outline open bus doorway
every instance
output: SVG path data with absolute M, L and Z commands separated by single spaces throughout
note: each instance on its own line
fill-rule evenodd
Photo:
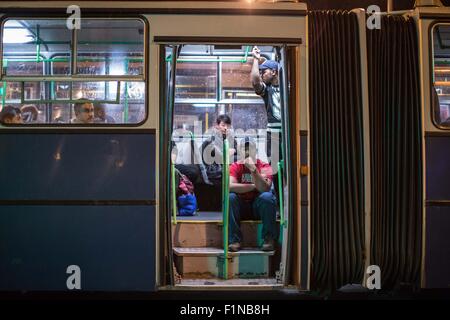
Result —
M 256 94 L 251 79 L 252 66 L 254 58 L 252 54 L 253 46 L 184 45 L 165 47 L 165 69 L 168 95 L 166 101 L 169 139 L 167 139 L 170 156 L 167 163 L 170 179 L 167 199 L 171 225 L 167 239 L 174 284 L 184 286 L 284 286 L 286 278 L 285 269 L 288 249 L 289 191 L 287 158 L 285 149 L 289 141 L 268 147 L 268 129 L 270 121 L 264 99 Z M 275 83 L 281 107 L 287 103 L 286 76 L 283 71 L 283 48 L 271 46 L 258 46 L 260 53 L 260 77 L 264 72 L 264 61 L 276 62 L 278 81 Z M 255 171 L 266 178 L 268 190 L 254 190 L 254 196 L 248 198 L 230 187 L 230 182 L 253 182 L 247 166 L 242 164 L 250 146 L 254 146 Z M 285 140 L 285 111 L 280 107 L 280 130 Z M 272 227 L 267 218 L 271 199 L 273 199 L 274 217 Z M 236 225 L 240 227 L 239 249 L 235 246 Z M 273 247 L 267 247 L 267 235 L 274 240 Z M 262 205 L 253 205 L 260 198 L 266 200 Z M 236 208 L 240 211 L 240 221 L 236 221 Z M 236 181 L 236 168 L 243 170 Z M 261 171 L 261 166 L 271 169 Z M 236 207 L 236 198 L 240 205 Z

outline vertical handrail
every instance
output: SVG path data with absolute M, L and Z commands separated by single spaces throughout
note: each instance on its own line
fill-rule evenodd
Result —
M 222 178 L 222 201 L 223 223 L 223 241 L 224 249 L 223 272 L 224 280 L 228 279 L 228 246 L 229 208 L 229 144 L 227 139 L 224 139 L 223 145 Z
M 278 178 L 278 188 L 279 198 L 280 218 L 280 226 L 285 227 L 284 209 L 283 196 L 283 186 L 282 181 L 283 181 L 282 177 L 283 161 L 283 160 L 279 162 L 278 162 L 277 166 L 278 172 L 277 176 Z
M 173 189 L 175 182 L 173 171 L 175 171 L 175 159 L 172 159 L 172 145 L 173 117 L 175 92 L 176 72 L 176 60 L 169 64 L 160 64 L 161 70 L 162 80 L 166 81 L 167 86 L 160 86 L 161 97 L 165 99 L 161 101 L 161 110 L 160 125 L 162 134 L 160 136 L 160 143 L 162 159 L 161 160 L 165 162 L 162 166 L 165 171 L 165 176 L 172 174 L 171 184 L 160 181 L 165 190 L 163 199 L 167 206 L 175 215 L 175 219 L 172 223 L 176 223 L 176 211 L 172 210 L 177 207 L 173 202 L 173 195 L 177 196 Z M 169 284 L 175 284 L 173 248 L 172 237 L 173 230 L 170 222 L 167 221 L 165 231 L 167 235 L 166 239 L 165 248 L 168 251 L 163 251 L 164 257 L 161 259 L 167 259 L 166 271 L 169 277 Z M 160 60 L 162 62 L 168 47 L 160 45 Z M 176 55 L 178 48 L 177 44 L 171 48 L 172 54 Z M 171 212 L 162 212 L 168 221 Z M 165 284 L 164 277 L 162 282 Z
M 129 117 L 129 113 L 128 94 L 128 82 L 125 82 L 124 95 L 124 122 L 127 123 L 128 123 Z M 129 65 L 128 60 L 125 60 L 125 73 L 128 74 L 128 69 Z M 120 95 L 120 90 L 119 92 L 119 97 Z
M 175 164 L 173 163 L 171 163 L 171 185 L 172 191 L 171 189 L 172 199 L 172 222 L 175 226 L 177 223 L 177 212 L 176 193 L 176 184 L 175 173 L 176 175 L 175 168 Z
M 1 111 L 4 106 L 5 108 L 6 100 L 6 89 L 7 91 L 6 81 L 3 81 L 2 92 L 2 104 L 0 110 Z
M 38 24 L 36 27 L 36 60 L 39 60 L 40 56 L 40 43 L 38 41 L 40 34 L 40 28 Z
M 173 123 L 173 116 L 175 96 L 176 69 L 176 58 L 172 61 L 170 77 L 169 91 L 168 100 L 168 106 L 167 118 L 170 127 Z M 171 150 L 169 146 L 169 150 L 171 169 L 171 187 L 168 188 L 171 193 L 172 198 L 167 200 L 171 200 L 172 204 L 172 213 L 173 219 L 172 223 L 177 225 L 176 213 L 177 215 L 176 197 L 176 193 L 175 164 L 173 160 L 172 162 Z M 178 48 L 176 45 L 172 47 L 172 55 L 176 55 Z M 169 128 L 169 132 L 172 132 L 173 128 Z

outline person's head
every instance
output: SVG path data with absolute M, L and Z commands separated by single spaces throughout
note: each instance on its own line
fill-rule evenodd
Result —
M 21 107 L 22 117 L 24 122 L 33 122 L 37 121 L 39 112 L 36 106 L 32 105 L 25 105 Z
M 266 84 L 272 84 L 278 80 L 278 74 L 279 66 L 278 62 L 277 62 L 273 60 L 266 60 L 265 62 L 260 65 L 259 64 L 259 69 L 262 81 Z
M 217 117 L 215 127 L 224 135 L 226 135 L 228 131 L 231 127 L 231 119 L 228 115 L 224 114 L 222 114 Z
M 74 109 L 75 115 L 78 121 L 82 123 L 93 123 L 94 121 L 94 107 L 92 103 L 90 102 L 79 102 L 74 104 Z
M 21 111 L 19 108 L 11 106 L 5 106 L 0 113 L 0 123 L 9 124 L 22 124 L 23 122 Z
M 94 114 L 95 118 L 102 119 L 100 120 L 105 120 L 106 118 L 106 112 L 105 108 L 106 108 L 104 104 L 98 104 L 94 105 Z
M 254 159 L 252 160 L 256 160 L 257 151 L 256 144 L 255 140 L 250 137 L 246 137 L 240 142 L 239 147 L 240 157 L 243 159 L 250 158 Z

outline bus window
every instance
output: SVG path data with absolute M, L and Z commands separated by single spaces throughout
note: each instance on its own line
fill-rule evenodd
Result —
M 221 96 L 226 100 L 234 102 L 229 107 L 232 111 L 232 122 L 234 127 L 243 130 L 241 131 L 255 130 L 255 131 L 267 128 L 267 114 L 265 108 L 262 108 L 263 100 L 258 96 L 255 93 L 250 80 L 251 64 L 249 63 L 231 62 L 222 63 L 222 79 Z
M 144 51 L 144 40 L 143 36 L 144 25 L 142 21 L 134 19 L 83 19 L 81 28 L 78 33 L 77 50 L 77 74 L 90 75 L 143 75 L 144 65 L 143 61 Z
M 450 25 L 446 24 L 436 24 L 432 30 L 433 38 L 433 70 L 431 90 L 431 95 L 432 117 L 435 124 L 442 128 L 450 128 Z
M 73 124 L 82 125 L 114 125 L 142 123 L 146 117 L 145 99 L 146 93 L 144 59 L 144 35 L 145 25 L 143 21 L 135 18 L 111 19 L 81 19 L 82 29 L 69 30 L 64 19 L 35 19 L 7 20 L 3 23 L 2 42 L 3 47 L 2 66 L 2 81 L 0 85 L 0 111 L 8 106 L 5 113 L 12 108 L 24 112 L 22 124 L 43 125 Z M 71 50 L 76 54 L 76 61 L 72 60 L 74 56 Z M 77 39 L 76 45 L 72 44 L 73 39 Z M 73 71 L 71 66 L 77 64 Z M 0 112 L 0 123 L 3 116 Z
M 72 34 L 71 30 L 67 28 L 65 19 L 31 19 L 29 20 L 6 20 L 3 26 L 2 34 L 3 58 L 3 74 L 9 76 L 41 76 L 47 73 L 45 69 L 46 65 L 51 61 L 54 55 L 58 53 L 66 56 L 70 56 L 70 45 Z M 69 74 L 69 60 L 66 59 L 58 63 L 65 65 L 65 74 Z
M 176 81 L 175 96 L 178 101 L 182 101 L 182 99 L 209 99 L 216 100 L 217 96 L 216 92 L 217 88 L 217 65 L 214 63 L 210 63 L 188 62 L 196 59 L 184 58 L 177 67 Z
M 214 125 L 214 119 L 220 114 L 227 113 L 232 119 L 233 127 L 242 131 L 263 129 L 267 128 L 267 117 L 263 100 L 255 94 L 250 80 L 251 62 L 249 64 L 251 47 L 243 46 L 238 50 L 222 49 L 217 49 L 213 46 L 195 45 L 183 46 L 177 62 L 175 94 L 174 129 L 184 126 L 194 130 L 195 121 L 197 123 L 196 132 L 205 132 Z M 265 50 L 273 50 L 268 46 Z

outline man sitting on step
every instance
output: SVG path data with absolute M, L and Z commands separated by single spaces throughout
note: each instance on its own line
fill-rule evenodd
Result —
M 256 144 L 253 139 L 246 137 L 240 144 L 238 149 L 239 153 L 238 161 L 230 165 L 230 192 L 229 201 L 230 205 L 229 214 L 229 250 L 235 252 L 240 250 L 241 246 L 242 234 L 240 228 L 240 221 L 242 217 L 262 220 L 262 236 L 264 240 L 262 247 L 262 251 L 272 251 L 277 237 L 276 216 L 276 198 L 272 191 L 272 170 L 270 165 L 261 161 L 256 158 Z

